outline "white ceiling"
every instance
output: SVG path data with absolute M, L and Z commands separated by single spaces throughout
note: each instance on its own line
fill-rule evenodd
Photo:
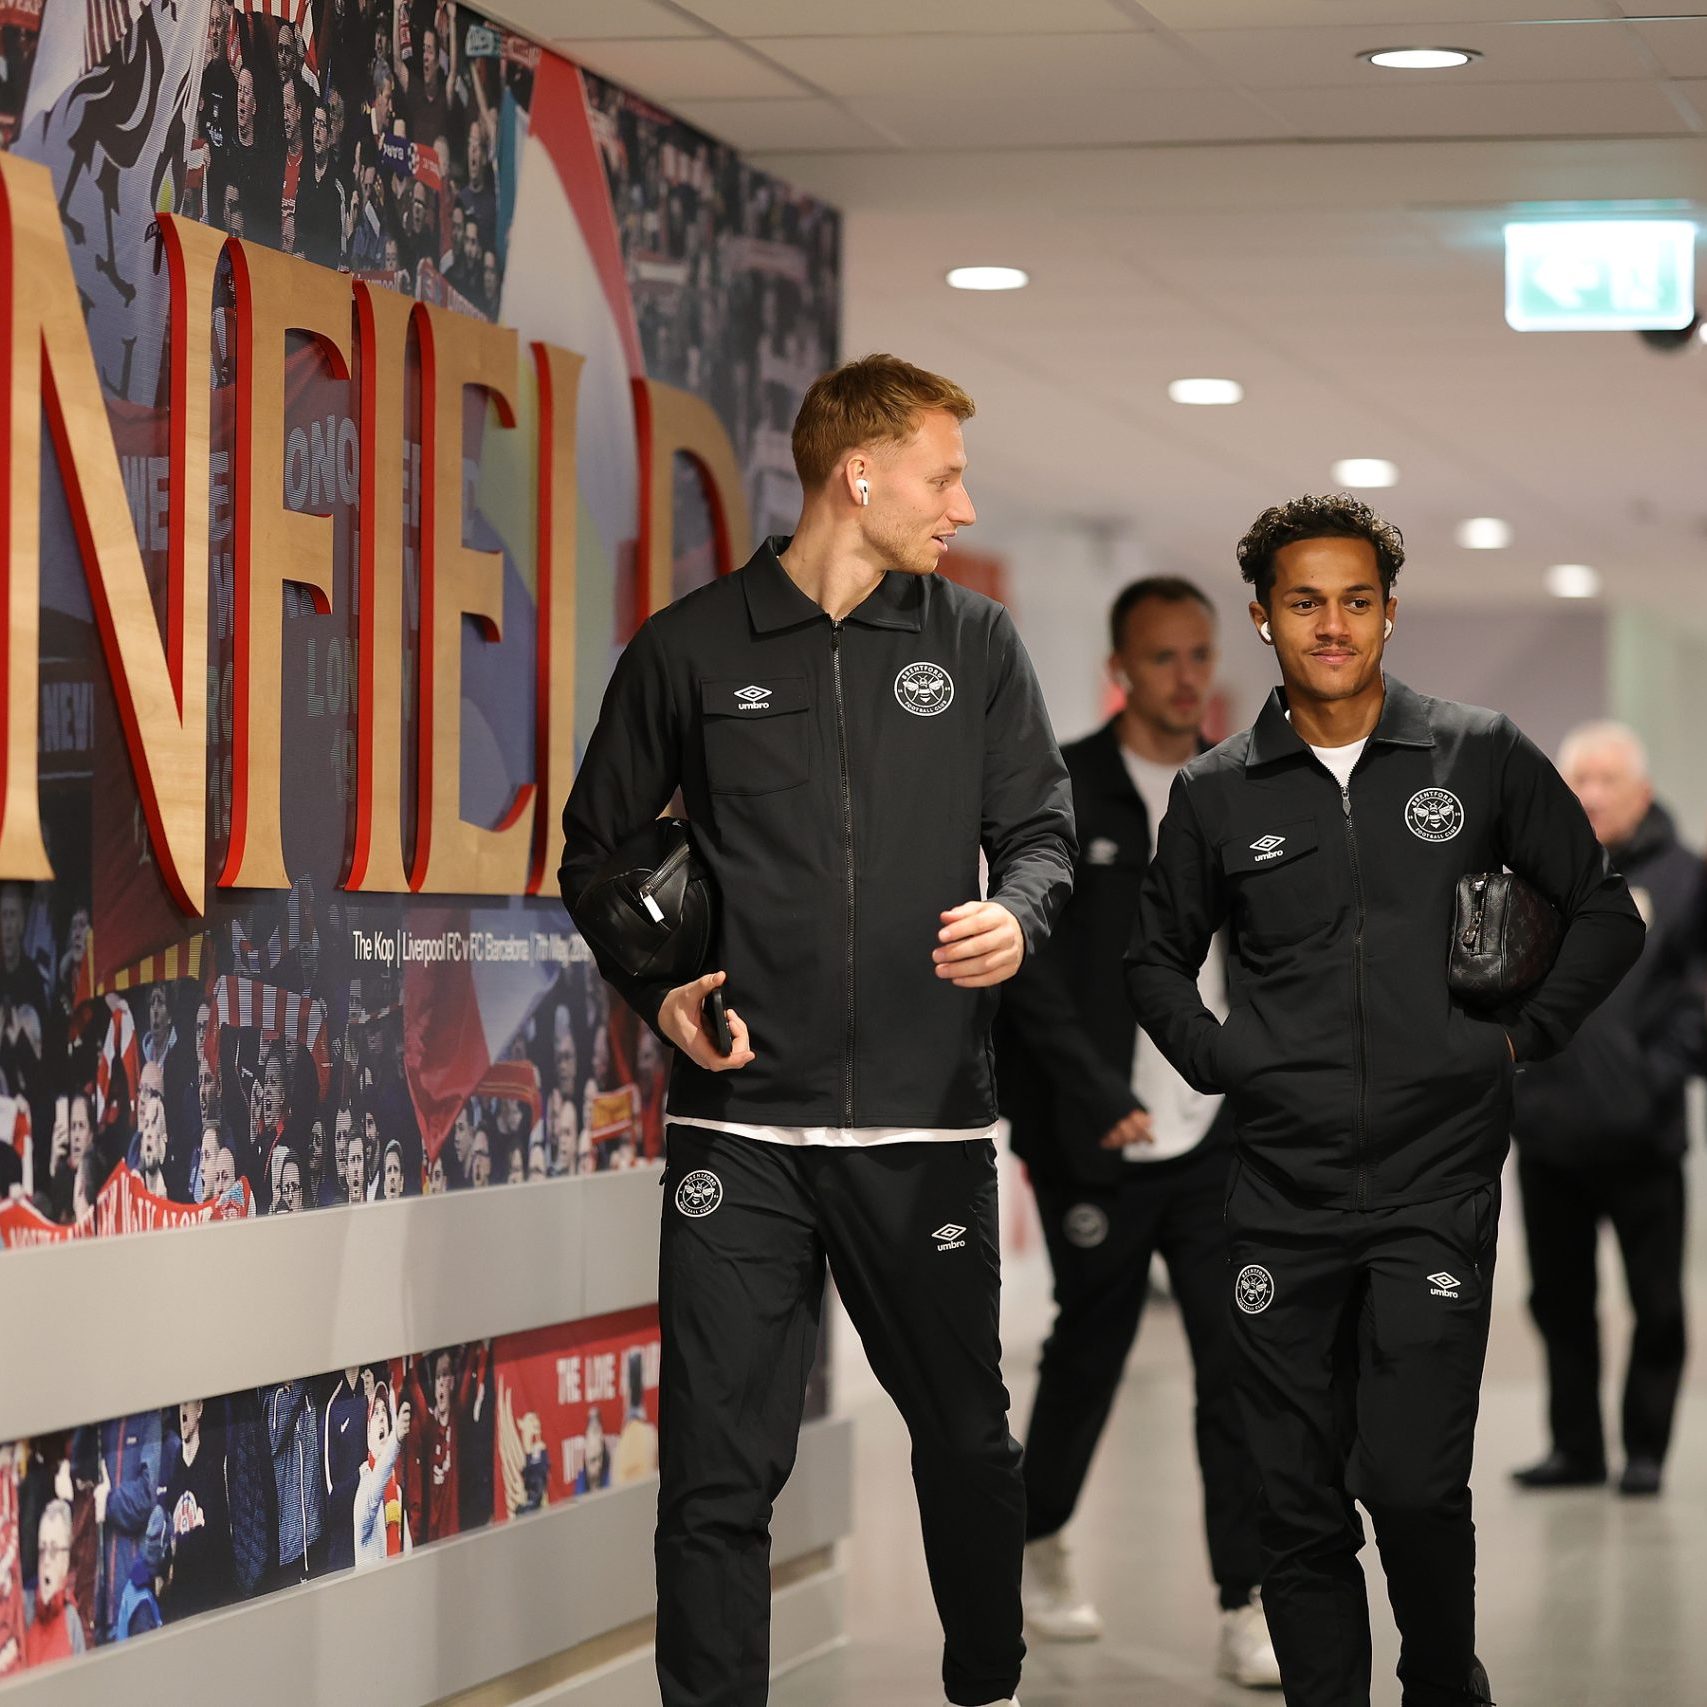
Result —
M 1707 346 L 1664 357 L 1628 334 L 1518 335 L 1504 326 L 1500 226 L 1514 211 L 1574 200 L 1665 201 L 1707 218 L 1707 5 L 1586 0 L 862 0 L 500 0 L 499 15 L 838 203 L 847 213 L 846 348 L 886 347 L 955 375 L 978 397 L 972 490 L 989 515 L 1093 519 L 1129 527 L 1168 566 L 1212 568 L 1263 503 L 1326 484 L 1335 457 L 1388 456 L 1401 465 L 1401 485 L 1371 498 L 1404 526 L 1418 565 L 1408 596 L 1537 599 L 1546 563 L 1592 561 L 1616 598 L 1706 606 L 1707 502 L 1698 447 L 1707 418 Z M 1358 54 L 1400 44 L 1474 47 L 1483 57 L 1460 71 L 1397 74 L 1370 67 Z M 941 278 L 951 264 L 996 261 L 1030 269 L 1032 288 L 998 297 L 949 292 Z M 1185 410 L 1166 401 L 1167 380 L 1197 373 L 1239 378 L 1248 400 L 1237 409 Z M 1456 520 L 1484 513 L 1511 520 L 1517 543 L 1506 553 L 1464 553 L 1450 541 Z

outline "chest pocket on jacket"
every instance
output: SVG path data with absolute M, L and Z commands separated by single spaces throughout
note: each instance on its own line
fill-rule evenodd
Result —
M 760 795 L 796 787 L 807 781 L 810 722 L 805 680 L 801 677 L 764 675 L 745 679 L 735 678 L 701 682 L 701 718 L 708 783 L 713 794 Z
M 1230 838 L 1219 845 L 1218 856 L 1233 895 L 1233 919 L 1240 935 L 1255 945 L 1281 946 L 1299 942 L 1331 916 L 1333 903 L 1321 890 L 1322 876 L 1315 820 L 1307 819 L 1277 825 L 1255 836 Z

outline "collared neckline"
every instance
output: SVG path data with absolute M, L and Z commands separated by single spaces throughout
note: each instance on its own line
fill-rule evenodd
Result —
M 772 536 L 764 540 L 740 573 L 753 625 L 760 632 L 772 632 L 818 620 L 830 620 L 827 613 L 795 584 L 779 560 L 791 542 L 791 536 Z M 917 632 L 923 630 L 926 578 L 890 570 L 866 599 L 844 620 L 870 627 Z
M 1369 739 L 1380 744 L 1427 748 L 1436 744 L 1426 699 L 1390 674 L 1384 675 L 1385 699 L 1381 716 Z M 1252 728 L 1246 761 L 1246 769 L 1309 753 L 1309 746 L 1293 727 L 1287 715 L 1286 689 L 1278 685 L 1270 694 Z
M 1087 739 L 1084 745 L 1087 752 L 1094 754 L 1092 782 L 1102 793 L 1139 802 L 1139 796 L 1126 760 L 1126 749 L 1120 737 L 1120 722 L 1118 713 L 1107 721 Z M 1211 745 L 1199 734 L 1196 744 L 1196 755 L 1209 751 Z

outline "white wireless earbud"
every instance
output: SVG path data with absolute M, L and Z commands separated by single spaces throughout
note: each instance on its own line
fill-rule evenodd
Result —
M 1387 619 L 1384 625 L 1384 638 L 1390 638 L 1394 631 L 1394 624 L 1391 619 Z
M 855 481 L 856 488 L 860 496 L 861 506 L 868 506 L 870 501 L 870 490 L 869 483 L 862 478 Z
M 1266 621 L 1261 624 L 1259 632 L 1263 642 L 1270 645 L 1274 645 L 1270 624 Z

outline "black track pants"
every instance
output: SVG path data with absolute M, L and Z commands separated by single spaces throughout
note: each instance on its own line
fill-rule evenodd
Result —
M 1238 1166 L 1228 1204 L 1234 1320 L 1243 1352 L 1239 1380 L 1247 1431 L 1263 1487 L 1264 1603 L 1290 1707 L 1369 1707 L 1371 1656 L 1366 1590 L 1357 1555 L 1364 1538 L 1354 1499 L 1371 1514 L 1400 1640 L 1404 1707 L 1455 1707 L 1468 1701 L 1474 1642 L 1475 1545 L 1469 1486 L 1475 1421 L 1488 1332 L 1498 1210 L 1498 1186 L 1435 1202 L 1364 1212 L 1327 1209 L 1294 1199 Z
M 657 1661 L 663 1707 L 760 1707 L 768 1694 L 770 1514 L 794 1462 L 805 1386 L 817 1339 L 826 1261 L 874 1371 L 909 1425 L 926 1560 L 945 1639 L 943 1679 L 949 1702 L 974 1707 L 1014 1695 L 1022 1659 L 1020 1584 L 1025 1494 L 1000 1369 L 997 1189 L 993 1145 L 979 1141 L 796 1149 L 672 1124 L 664 1184 L 660 1287 L 662 1335 Z
M 1227 1304 L 1228 1269 L 1224 1212 L 1232 1156 L 1230 1144 L 1211 1141 L 1179 1160 L 1129 1172 L 1106 1187 L 1038 1184 L 1036 1193 L 1053 1272 L 1057 1315 L 1043 1351 L 1025 1451 L 1028 1539 L 1053 1535 L 1065 1526 L 1075 1509 L 1135 1340 L 1147 1295 L 1152 1254 L 1163 1255 L 1190 1346 L 1195 1380 L 1195 1437 L 1202 1479 L 1210 1566 L 1225 1608 L 1244 1606 L 1261 1578 L 1256 1517 L 1257 1482 L 1235 1393 L 1237 1346 Z
M 1686 1192 L 1683 1160 L 1664 1158 L 1614 1166 L 1561 1166 L 1520 1156 L 1519 1176 L 1532 1282 L 1530 1309 L 1546 1346 L 1549 1382 L 1549 1417 L 1554 1448 L 1582 1462 L 1605 1462 L 1600 1390 L 1601 1362 L 1597 1299 L 1597 1241 L 1600 1221 L 1610 1220 L 1619 1242 L 1635 1321 L 1622 1401 L 1622 1436 L 1626 1456 L 1664 1461 L 1669 1446 L 1687 1341 L 1684 1283 Z

